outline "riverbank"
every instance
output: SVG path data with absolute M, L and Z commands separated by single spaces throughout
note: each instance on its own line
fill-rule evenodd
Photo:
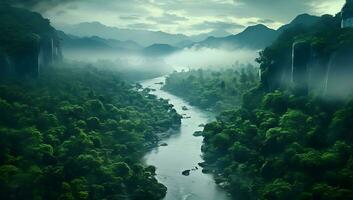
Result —
M 165 80 L 164 76 L 159 78 L 153 79 L 141 82 L 141 85 L 145 88 L 151 88 L 151 93 L 159 98 L 168 99 L 170 104 L 174 105 L 174 109 L 180 114 L 184 116 L 179 130 L 172 134 L 161 142 L 166 144 L 155 148 L 145 156 L 145 160 L 146 164 L 156 166 L 157 179 L 168 188 L 165 200 L 185 199 L 186 200 L 215 200 L 213 199 L 225 200 L 229 199 L 225 191 L 221 190 L 215 183 L 212 175 L 202 173 L 202 168 L 197 165 L 203 162 L 201 149 L 203 138 L 192 136 L 197 131 L 202 131 L 203 127 L 199 125 L 205 124 L 214 120 L 214 116 L 210 113 L 201 110 L 188 104 L 186 101 L 167 92 L 160 90 Z M 187 177 L 181 173 L 186 170 L 191 170 Z

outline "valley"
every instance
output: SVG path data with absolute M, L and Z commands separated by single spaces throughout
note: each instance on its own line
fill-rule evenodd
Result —
M 55 1 L 35 0 L 5 0 L 0 3 L 0 199 L 15 200 L 211 200 L 353 200 L 353 56 L 353 0 L 264 1 L 224 0 L 185 1 L 179 0 L 90 1 L 76 0 Z

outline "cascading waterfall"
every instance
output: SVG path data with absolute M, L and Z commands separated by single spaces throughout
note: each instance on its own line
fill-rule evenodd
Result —
M 290 82 L 293 86 L 294 82 L 294 66 L 295 52 L 295 47 L 296 43 L 293 43 L 292 48 L 292 59 L 291 74 L 291 78 Z
M 324 91 L 324 95 L 328 94 L 328 87 L 330 79 L 330 75 L 332 66 L 333 65 L 333 61 L 336 55 L 336 51 L 333 55 L 331 55 L 328 63 L 326 73 L 325 80 Z
M 38 58 L 38 74 L 40 71 L 41 67 L 43 63 L 43 57 L 42 48 L 41 46 L 39 51 Z
M 51 50 L 50 48 L 51 56 L 51 61 L 54 61 L 54 40 L 55 39 L 51 38 Z

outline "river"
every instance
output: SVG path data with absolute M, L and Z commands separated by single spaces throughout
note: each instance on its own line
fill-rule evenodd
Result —
M 226 193 L 215 184 L 212 175 L 204 174 L 202 173 L 198 163 L 203 162 L 201 154 L 202 137 L 194 137 L 192 133 L 204 129 L 198 125 L 205 124 L 214 119 L 213 115 L 192 106 L 182 99 L 167 92 L 161 90 L 162 85 L 156 83 L 165 82 L 165 76 L 140 82 L 144 88 L 156 89 L 150 92 L 160 98 L 169 99 L 169 103 L 172 104 L 179 114 L 183 114 L 191 118 L 183 119 L 180 129 L 162 142 L 169 145 L 155 148 L 144 157 L 146 164 L 156 166 L 157 179 L 168 188 L 167 194 L 165 200 L 227 200 L 229 199 Z M 182 171 L 191 169 L 195 169 L 191 171 L 189 176 L 182 175 Z M 187 106 L 188 110 L 182 110 L 183 106 Z

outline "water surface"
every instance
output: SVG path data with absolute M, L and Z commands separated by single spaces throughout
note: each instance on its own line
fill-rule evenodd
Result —
M 149 165 L 153 165 L 157 167 L 157 179 L 166 186 L 168 189 L 166 200 L 225 200 L 229 199 L 224 191 L 216 185 L 211 175 L 203 174 L 197 163 L 203 162 L 201 155 L 202 137 L 194 137 L 193 134 L 196 131 L 200 131 L 204 128 L 198 126 L 201 124 L 205 124 L 215 118 L 211 113 L 208 113 L 192 106 L 180 98 L 161 90 L 162 85 L 156 83 L 164 82 L 166 78 L 162 77 L 154 79 L 148 80 L 141 83 L 143 87 L 154 89 L 151 93 L 161 98 L 170 100 L 169 103 L 173 105 L 177 112 L 191 118 L 186 119 L 182 119 L 182 123 L 180 129 L 170 137 L 161 142 L 169 144 L 168 146 L 160 147 L 154 149 L 145 156 L 145 162 Z M 196 166 L 200 169 L 191 171 L 190 176 L 183 176 L 182 171 L 190 169 L 195 169 Z M 182 110 L 183 106 L 187 106 L 188 110 Z

